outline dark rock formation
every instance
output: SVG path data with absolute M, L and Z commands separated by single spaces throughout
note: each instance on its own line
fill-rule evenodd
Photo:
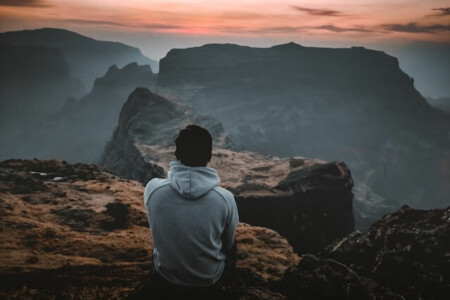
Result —
M 412 79 L 399 68 L 398 60 L 382 52 L 358 47 L 347 49 L 332 49 L 304 47 L 292 43 L 268 48 L 256 48 L 225 44 L 212 44 L 194 48 L 172 50 L 161 60 L 159 77 L 156 91 L 193 107 L 196 111 L 208 113 L 220 121 L 233 140 L 250 150 L 282 156 L 292 156 L 299 155 L 330 160 L 342 160 L 347 163 L 357 181 L 366 185 L 380 198 L 385 198 L 384 207 L 398 207 L 404 204 L 422 208 L 443 207 L 448 203 L 450 191 L 447 187 L 450 180 L 449 174 L 443 166 L 448 166 L 450 143 L 449 135 L 450 119 L 430 106 L 414 87 Z M 361 218 L 371 214 L 371 210 L 362 212 Z M 358 208 L 370 207 L 361 204 Z
M 92 91 L 79 100 L 68 101 L 62 109 L 44 122 L 45 126 L 41 133 L 35 132 L 31 140 L 35 141 L 44 140 L 48 146 L 43 149 L 35 149 L 34 156 L 41 158 L 55 158 L 64 159 L 70 162 L 82 162 L 97 163 L 100 159 L 103 150 L 114 130 L 119 118 L 120 111 L 129 94 L 137 87 L 151 87 L 155 85 L 157 75 L 153 73 L 148 65 L 139 65 L 135 63 L 131 63 L 120 69 L 116 66 L 111 66 L 103 77 L 96 78 Z
M 172 138 L 181 128 L 190 123 L 195 123 L 203 126 L 208 129 L 215 138 L 215 143 L 222 143 L 225 146 L 232 147 L 231 143 L 224 134 L 222 126 L 207 116 L 194 116 L 182 106 L 153 93 L 149 90 L 145 88 L 137 88 L 129 97 L 121 110 L 118 124 L 115 130 L 112 138 L 106 146 L 102 155 L 101 163 L 116 174 L 121 176 L 139 181 L 144 184 L 154 177 L 165 177 L 164 169 L 154 162 L 159 162 L 161 158 L 157 154 L 154 156 L 145 155 L 140 151 L 139 147 L 146 144 L 150 145 L 155 144 L 166 146 L 173 145 Z M 219 139 L 225 140 L 220 142 Z
M 286 294 L 288 299 L 300 299 L 304 300 L 327 299 L 340 299 L 353 300 L 378 299 L 401 300 L 405 299 L 401 295 L 392 293 L 372 280 L 358 275 L 352 269 L 341 263 L 331 259 L 327 259 L 319 258 L 308 254 L 303 256 L 298 266 L 287 270 L 282 281 L 282 286 Z
M 319 164 L 297 170 L 291 171 L 274 189 L 289 191 L 289 195 L 253 195 L 237 194 L 235 198 L 239 209 L 240 218 L 247 223 L 271 228 L 279 232 L 288 239 L 295 250 L 299 253 L 314 253 L 320 250 L 331 242 L 337 237 L 353 231 L 354 227 L 352 204 L 352 179 L 350 173 L 344 163 L 334 163 Z
M 43 29 L 19 31 L 0 33 L 0 40 L 13 44 L 20 45 L 36 45 L 60 49 L 71 68 L 72 75 L 82 81 L 87 89 L 90 89 L 95 78 L 100 77 L 107 68 L 115 64 L 121 67 L 132 62 L 136 62 L 140 64 L 150 64 L 155 72 L 158 66 L 156 62 L 142 55 L 139 49 L 117 42 L 100 41 L 66 30 L 50 28 L 43 28 Z
M 450 207 L 438 210 L 416 210 L 405 206 L 396 212 L 388 215 L 371 226 L 367 235 L 356 232 L 328 246 L 323 255 L 339 261 L 349 266 L 359 274 L 369 277 L 386 286 L 409 299 L 447 299 L 450 292 L 450 263 L 449 259 L 450 239 Z
M 188 288 L 171 286 L 161 279 L 161 277 L 155 275 L 155 273 L 151 273 L 147 279 L 131 293 L 127 296 L 126 300 L 146 300 L 150 294 L 152 299 L 159 300 L 171 299 L 175 300 L 190 299 L 213 299 L 222 300 L 255 299 L 265 299 L 269 300 L 276 299 L 285 299 L 283 294 L 272 291 L 270 285 L 264 279 L 247 269 L 237 269 L 233 277 L 228 280 L 219 281 L 215 287 L 205 291 L 199 292 Z
M 353 183 L 350 172 L 343 163 L 328 163 L 302 158 L 281 159 L 249 152 L 239 152 L 231 150 L 235 147 L 219 123 L 207 116 L 198 116 L 185 106 L 168 100 L 145 89 L 139 88 L 132 93 L 121 111 L 119 122 L 112 139 L 105 149 L 102 164 L 114 173 L 124 177 L 137 180 L 144 184 L 154 177 L 164 177 L 168 169 L 169 161 L 175 159 L 172 137 L 187 124 L 196 123 L 207 128 L 214 138 L 215 147 L 211 166 L 217 169 L 223 186 L 233 191 L 239 210 L 240 220 L 253 225 L 267 227 L 275 230 L 287 238 L 297 253 L 317 252 L 335 239 L 353 231 L 352 190 Z
M 112 65 L 108 70 L 103 76 L 96 79 L 91 93 L 95 93 L 100 92 L 96 90 L 105 89 L 109 90 L 117 88 L 130 85 L 134 85 L 134 88 L 140 86 L 144 86 L 153 89 L 156 83 L 157 76 L 152 71 L 149 65 L 139 65 L 135 62 L 126 65 L 120 69 L 116 65 Z M 123 99 L 120 106 L 120 108 L 123 104 Z M 127 95 L 131 92 L 130 90 Z

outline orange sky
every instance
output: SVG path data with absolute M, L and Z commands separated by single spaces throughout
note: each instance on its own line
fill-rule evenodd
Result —
M 327 0 L 299 1 L 269 0 L 265 1 L 209 0 L 167 1 L 151 0 L 105 0 L 101 1 L 87 0 L 0 0 L 0 31 L 4 31 L 46 27 L 55 27 L 84 32 L 94 32 L 110 31 L 137 33 L 174 34 L 189 36 L 207 35 L 256 38 L 267 37 L 314 40 L 357 41 L 362 39 L 366 41 L 387 40 L 419 40 L 450 41 L 450 23 L 449 0 L 435 0 L 431 1 L 421 0 L 349 0 L 331 1 Z
M 198 46 L 208 43 L 232 43 L 251 46 L 267 47 L 292 41 L 305 46 L 332 47 L 362 46 L 384 51 L 399 58 L 400 66 L 416 79 L 416 87 L 425 94 L 435 97 L 450 95 L 448 81 L 450 74 L 450 0 L 307 0 L 303 1 L 293 0 L 174 0 L 170 1 L 148 0 L 0 0 L 0 32 L 47 27 L 67 29 L 96 39 L 122 42 L 140 48 L 145 55 L 157 60 L 165 56 L 170 49 Z

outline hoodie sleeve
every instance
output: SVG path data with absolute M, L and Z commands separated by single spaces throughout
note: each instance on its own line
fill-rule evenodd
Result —
M 227 198 L 227 205 L 229 209 L 228 210 L 229 213 L 227 223 L 225 228 L 224 231 L 222 239 L 224 249 L 228 249 L 232 247 L 234 243 L 236 227 L 237 227 L 239 220 L 238 212 L 236 203 L 233 195 L 229 192 L 229 196 Z
M 149 199 L 152 193 L 158 188 L 166 184 L 170 184 L 169 183 L 167 179 L 166 180 L 157 178 L 153 178 L 155 179 L 150 180 L 147 184 L 144 191 L 144 203 L 147 209 L 148 207 L 148 205 Z

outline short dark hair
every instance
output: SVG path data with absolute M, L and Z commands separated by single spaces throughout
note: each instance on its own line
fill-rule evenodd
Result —
M 191 124 L 182 129 L 174 138 L 174 141 L 176 145 L 176 149 L 175 154 L 176 158 L 184 165 L 193 167 L 206 166 L 211 159 L 212 155 L 212 138 L 209 132 L 205 129 L 197 125 Z

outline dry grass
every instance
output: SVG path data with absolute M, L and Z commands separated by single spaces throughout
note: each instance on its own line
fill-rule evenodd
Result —
M 116 299 L 132 289 L 145 277 L 152 267 L 152 245 L 151 232 L 146 224 L 146 212 L 143 202 L 143 187 L 140 183 L 121 179 L 108 173 L 95 171 L 90 173 L 89 169 L 82 169 L 83 178 L 76 178 L 76 169 L 70 178 L 58 181 L 33 175 L 30 170 L 21 170 L 20 165 L 2 180 L 0 192 L 0 299 Z M 272 230 L 240 224 L 237 231 L 238 255 L 238 267 L 247 268 L 267 280 L 279 280 L 288 266 L 297 264 L 299 259 L 285 239 Z M 107 216 L 107 203 L 120 203 L 119 212 L 126 208 L 127 214 L 127 226 L 114 228 L 107 230 L 101 226 L 101 221 Z M 34 180 L 36 185 L 41 186 L 39 191 L 21 191 L 24 193 L 12 193 L 17 180 Z M 34 161 L 32 167 L 34 171 L 39 172 L 39 167 L 50 163 Z M 57 162 L 52 161 L 52 172 L 58 172 Z

